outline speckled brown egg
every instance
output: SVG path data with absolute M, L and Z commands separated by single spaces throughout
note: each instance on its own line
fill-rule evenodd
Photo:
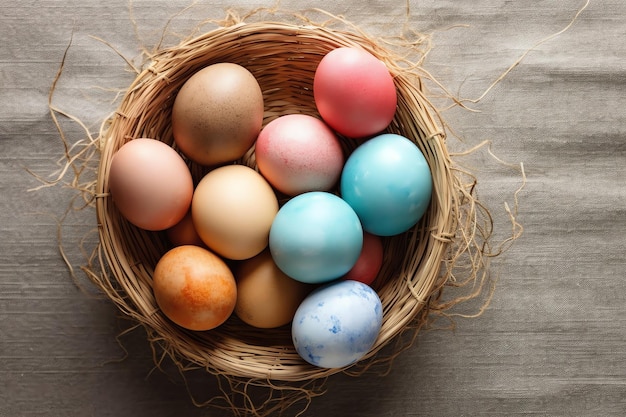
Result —
M 253 144 L 259 134 L 262 124 L 264 108 L 262 91 L 254 75 L 241 65 L 230 63 L 217 63 L 206 67 L 193 74 L 183 85 L 176 96 L 172 111 L 172 127 L 174 139 L 181 152 L 194 162 L 206 166 L 213 166 L 235 160 L 243 156 Z

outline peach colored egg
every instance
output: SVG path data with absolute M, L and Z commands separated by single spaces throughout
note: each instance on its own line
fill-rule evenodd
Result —
M 256 143 L 255 150 L 256 162 L 260 172 L 275 188 L 284 193 L 292 196 L 309 191 L 328 191 L 336 184 L 340 176 L 344 161 L 344 157 L 340 142 L 336 135 L 323 121 L 311 116 L 302 114 L 290 114 L 275 119 L 266 125 L 260 133 Z
M 222 259 L 208 250 L 192 245 L 184 245 L 172 249 L 162 256 L 155 268 L 153 276 L 153 291 L 158 305 L 163 313 L 173 322 L 186 329 L 200 331 L 212 329 L 219 326 L 228 319 L 234 310 L 237 298 L 237 290 L 234 277 L 231 271 Z
M 278 200 L 271 186 L 260 174 L 251 168 L 241 165 L 228 165 L 213 170 L 204 176 L 198 184 L 194 193 L 192 203 L 192 218 L 197 232 L 205 244 L 212 250 L 224 257 L 233 260 L 240 260 L 250 258 L 258 254 L 268 246 L 269 232 L 274 218 L 278 210 Z
M 255 77 L 245 67 L 232 63 L 223 62 L 207 66 L 193 74 L 183 85 L 177 94 L 172 109 L 172 130 L 175 141 L 182 153 L 199 164 L 209 166 L 220 164 L 238 159 L 251 147 L 259 133 L 262 125 L 264 107 L 262 91 Z
M 314 286 L 293 280 L 281 271 L 274 262 L 269 251 L 265 250 L 255 257 L 241 262 L 234 270 L 237 283 L 237 303 L 234 311 L 241 320 L 257 328 L 273 328 L 288 324 L 292 320 L 296 310 L 307 294 L 313 290 Z
M 123 145 L 112 157 L 108 178 L 110 192 L 114 203 L 125 218 L 136 226 L 151 231 L 164 230 L 178 223 L 189 210 L 193 193 L 193 183 L 191 174 L 186 164 L 180 155 L 172 148 L 166 144 L 157 140 L 146 138 L 138 138 L 130 141 Z

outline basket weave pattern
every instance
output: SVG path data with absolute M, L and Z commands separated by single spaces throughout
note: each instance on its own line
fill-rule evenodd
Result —
M 303 381 L 327 376 L 340 370 L 317 368 L 303 361 L 292 346 L 289 327 L 269 330 L 253 328 L 233 317 L 217 329 L 206 332 L 191 332 L 174 325 L 158 309 L 151 287 L 153 269 L 160 257 L 168 248 L 164 234 L 139 230 L 123 219 L 110 198 L 107 180 L 112 156 L 125 143 L 133 138 L 150 137 L 174 146 L 170 122 L 171 110 L 177 91 L 190 76 L 203 67 L 217 62 L 233 62 L 245 67 L 255 75 L 264 94 L 265 110 L 264 125 L 278 116 L 294 113 L 302 113 L 317 116 L 312 89 L 313 76 L 318 63 L 325 54 L 336 47 L 353 46 L 364 48 L 387 64 L 394 79 L 398 95 L 397 113 L 387 132 L 400 134 L 413 140 L 425 155 L 433 175 L 433 194 L 429 211 L 416 226 L 407 232 L 384 240 L 384 265 L 373 286 L 380 296 L 384 310 L 382 329 L 374 346 L 364 360 L 372 358 L 428 308 L 429 298 L 441 288 L 447 278 L 441 269 L 447 266 L 451 243 L 458 227 L 458 180 L 453 172 L 443 133 L 428 101 L 424 96 L 419 77 L 410 69 L 399 64 L 397 57 L 363 34 L 304 25 L 265 23 L 242 23 L 220 28 L 157 53 L 148 67 L 140 73 L 128 90 L 117 112 L 108 120 L 101 136 L 101 157 L 96 188 L 96 207 L 102 251 L 109 271 L 93 278 L 97 284 L 121 310 L 146 328 L 152 342 L 157 343 L 176 360 L 192 363 L 214 373 L 246 378 Z M 206 173 L 206 169 L 188 162 L 196 183 Z M 254 154 L 252 149 L 239 163 L 255 167 Z M 354 140 L 344 140 L 345 151 L 350 152 L 357 144 Z

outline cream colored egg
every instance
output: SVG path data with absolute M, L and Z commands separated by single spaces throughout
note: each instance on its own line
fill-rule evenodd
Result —
M 268 246 L 269 232 L 274 218 L 278 211 L 278 203 L 275 193 L 267 181 L 257 172 L 251 168 L 241 165 L 228 165 L 211 171 L 198 183 L 193 196 L 191 208 L 193 222 L 199 236 L 208 247 L 225 258 L 236 260 L 248 259 L 258 254 Z

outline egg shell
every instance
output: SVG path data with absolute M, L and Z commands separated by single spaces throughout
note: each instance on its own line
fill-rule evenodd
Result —
M 395 115 L 397 103 L 397 94 L 393 78 L 385 64 L 373 55 L 363 49 L 352 47 L 341 47 L 333 50 L 323 57 L 315 71 L 313 85 L 314 99 L 318 110 L 324 121 L 342 135 L 353 138 L 363 138 L 382 132 L 390 123 Z
M 337 136 L 322 120 L 305 114 L 289 114 L 275 119 L 265 126 L 257 139 L 255 148 L 256 162 L 260 172 L 274 187 L 283 193 L 292 196 L 309 191 L 328 191 L 338 182 L 344 162 L 344 157 L 341 145 Z
M 292 339 L 297 353 L 310 364 L 324 368 L 339 368 L 351 365 L 364 357 L 374 345 L 382 327 L 383 309 L 379 297 L 372 288 L 358 281 L 347 280 L 333 282 L 315 290 L 303 301 L 297 310 L 292 323 Z
M 194 73 L 183 85 L 177 94 L 172 109 L 172 130 L 175 141 L 182 153 L 200 165 L 212 166 L 235 160 L 243 156 L 256 140 L 262 126 L 264 107 L 262 91 L 255 77 L 244 67 L 233 63 L 223 62 L 207 66 Z
M 114 203 L 122 215 L 129 221 L 140 228 L 152 231 L 164 230 L 178 223 L 188 211 L 191 203 L 193 192 L 193 182 L 191 174 L 186 164 L 180 155 L 172 148 L 166 144 L 157 140 L 146 138 L 139 138 L 130 141 L 125 144 L 113 155 L 108 176 L 108 185 Z
M 180 326 L 190 330 L 199 331 L 210 330 L 224 323 L 230 316 L 234 310 L 237 297 L 237 288 L 233 274 L 224 261 L 215 254 L 205 249 L 191 245 L 184 245 L 172 249 L 164 254 L 157 263 L 153 275 L 153 290 L 157 304 L 168 318 Z
M 212 170 L 203 177 L 196 187 L 193 197 L 191 210 L 194 226 L 202 241 L 212 250 L 224 257 L 233 260 L 243 260 L 257 255 L 268 246 L 269 234 L 272 223 L 278 211 L 278 200 L 270 184 L 257 172 L 251 168 L 241 165 L 228 165 Z
M 234 311 L 240 319 L 250 325 L 259 328 L 276 328 L 290 323 L 298 307 L 302 301 L 312 290 L 313 286 L 299 282 L 290 278 L 279 269 L 274 262 L 269 251 L 265 250 L 258 255 L 250 259 L 242 261 L 234 268 L 235 277 L 237 282 L 237 303 Z
M 353 267 L 361 252 L 363 241 L 363 232 L 361 224 L 354 210 L 344 201 L 336 195 L 326 192 L 315 191 L 301 194 L 291 199 L 281 207 L 270 229 L 269 247 L 273 258 L 280 269 L 292 278 L 303 282 L 315 284 L 324 283 L 341 277 Z
M 352 269 L 341 278 L 345 280 L 355 280 L 366 284 L 371 285 L 376 278 L 381 268 L 383 261 L 383 248 L 382 239 L 378 236 L 365 232 L 364 231 L 362 251 L 360 255 Z
M 366 232 L 381 236 L 392 236 L 406 231 L 416 224 L 426 212 L 430 202 L 432 191 L 432 177 L 428 163 L 417 145 L 405 137 L 394 134 L 382 134 L 365 142 L 355 149 L 346 161 L 340 182 L 341 197 L 353 208 L 358 215 Z
M 175 225 L 166 230 L 166 234 L 170 242 L 174 246 L 191 245 L 202 246 L 206 246 L 198 234 L 193 223 L 191 212 L 191 210 L 189 210 L 182 220 Z

